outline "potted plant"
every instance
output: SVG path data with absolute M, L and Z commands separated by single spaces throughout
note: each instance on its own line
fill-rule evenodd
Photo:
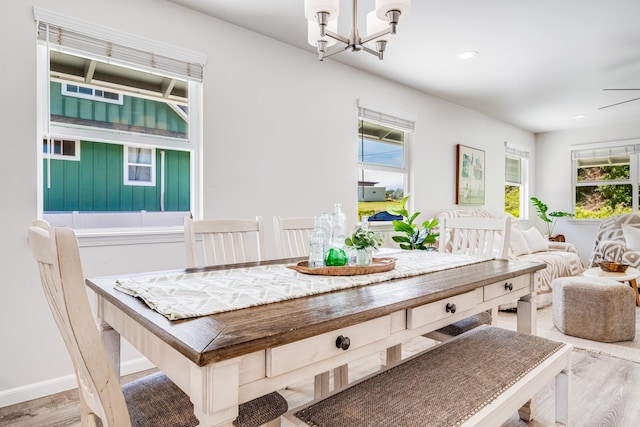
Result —
M 350 237 L 345 238 L 345 246 L 352 248 L 349 255 L 349 265 L 365 266 L 371 264 L 372 260 L 372 252 L 377 250 L 382 244 L 383 239 L 381 234 L 373 231 L 365 227 L 359 227 Z
M 538 216 L 545 224 L 547 232 L 547 237 L 552 237 L 555 224 L 558 218 L 563 217 L 572 217 L 575 215 L 568 212 L 556 211 L 552 212 L 548 212 L 548 206 L 536 197 L 529 198 L 536 209 Z
M 432 233 L 433 228 L 438 225 L 438 221 L 435 217 L 424 222 L 420 225 L 414 223 L 415 219 L 420 215 L 420 211 L 410 214 L 406 208 L 406 204 L 410 196 L 406 196 L 402 202 L 402 208 L 393 212 L 402 216 L 403 220 L 393 220 L 394 230 L 406 234 L 403 236 L 393 236 L 392 239 L 399 244 L 400 248 L 407 250 L 435 250 L 435 242 L 440 233 Z

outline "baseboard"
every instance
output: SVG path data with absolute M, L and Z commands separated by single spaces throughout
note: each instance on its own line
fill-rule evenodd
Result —
M 75 375 L 69 375 L 40 382 L 5 390 L 0 390 L 0 408 L 24 402 L 58 393 L 77 388 L 77 384 Z M 121 375 L 127 375 L 153 368 L 153 364 L 145 358 L 140 358 L 122 363 L 121 370 Z

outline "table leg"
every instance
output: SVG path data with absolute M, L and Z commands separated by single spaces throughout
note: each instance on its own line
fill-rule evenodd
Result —
M 116 331 L 107 323 L 103 319 L 103 304 L 104 300 L 100 297 L 97 297 L 97 304 L 96 302 L 97 311 L 96 315 L 97 319 L 97 324 L 100 335 L 107 352 L 108 356 L 117 378 L 120 379 L 120 375 L 121 371 L 120 366 L 121 340 L 120 334 Z
M 330 373 L 331 372 L 327 371 L 320 374 L 317 374 L 314 378 L 314 399 L 318 399 L 328 395 L 330 388 Z
M 528 295 L 518 299 L 517 308 L 517 331 L 537 335 L 537 305 L 534 298 Z
M 333 369 L 334 379 L 334 390 L 339 390 L 345 387 L 349 384 L 348 375 L 348 365 L 346 364 Z
M 517 328 L 518 332 L 528 333 L 535 335 L 537 334 L 537 304 L 535 299 L 536 293 L 533 275 L 531 273 L 530 284 L 531 293 L 520 298 L 517 303 Z M 528 422 L 533 420 L 534 404 L 534 400 L 530 400 L 518 410 L 519 416 L 521 419 Z
M 631 279 L 629 282 L 634 291 L 635 295 L 636 302 L 636 306 L 640 306 L 640 295 L 636 279 Z
M 194 414 L 198 419 L 200 427 L 232 427 L 232 423 L 238 417 L 239 396 L 240 358 L 203 366 L 191 365 L 190 397 L 194 407 Z

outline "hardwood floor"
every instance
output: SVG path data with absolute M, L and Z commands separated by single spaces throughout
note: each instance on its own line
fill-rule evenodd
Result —
M 593 426 L 612 427 L 635 427 L 640 425 L 640 400 L 637 393 L 640 388 L 640 364 L 617 358 L 575 349 L 572 358 L 571 409 L 572 425 L 583 427 Z M 0 409 L 0 427 L 59 427 L 80 426 L 77 391 L 73 390 Z M 535 397 L 535 420 L 528 424 L 520 419 L 514 414 L 502 427 L 532 426 L 537 427 L 554 425 L 554 401 L 553 384 L 550 384 Z M 311 378 L 281 391 L 293 408 L 313 396 L 313 382 Z M 351 367 L 352 377 L 359 377 L 376 369 L 381 360 L 381 355 L 372 355 L 357 366 Z M 405 351 L 411 353 L 429 345 L 431 340 L 422 338 L 413 341 L 407 345 Z

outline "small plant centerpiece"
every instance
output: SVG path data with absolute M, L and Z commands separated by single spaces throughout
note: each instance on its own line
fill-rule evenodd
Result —
M 345 241 L 345 246 L 352 248 L 349 255 L 349 265 L 366 266 L 371 264 L 372 260 L 372 252 L 377 250 L 382 244 L 383 239 L 381 234 L 373 231 L 365 227 L 359 227 L 351 236 L 346 238 Z
M 572 217 L 575 215 L 568 212 L 556 211 L 552 212 L 548 212 L 548 206 L 536 197 L 529 198 L 536 209 L 538 216 L 545 224 L 547 233 L 547 237 L 552 237 L 555 224 L 558 218 L 565 217 Z
M 432 230 L 438 225 L 438 221 L 435 217 L 424 222 L 420 225 L 414 223 L 420 212 L 410 214 L 406 208 L 406 204 L 409 198 L 409 195 L 402 200 L 402 208 L 393 212 L 402 216 L 403 220 L 393 220 L 394 230 L 406 234 L 402 236 L 397 235 L 392 237 L 393 241 L 399 243 L 400 248 L 407 250 L 435 250 L 435 242 L 440 233 L 433 233 Z

